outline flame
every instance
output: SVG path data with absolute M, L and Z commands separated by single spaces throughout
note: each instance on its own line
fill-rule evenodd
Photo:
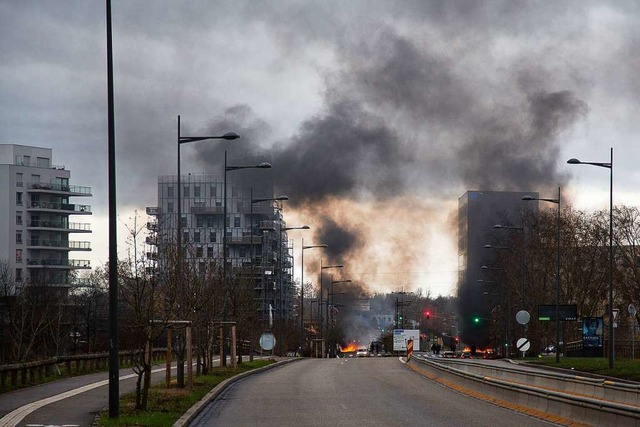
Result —
M 343 347 L 341 346 L 340 348 L 341 352 L 354 352 L 357 350 L 358 346 L 356 343 L 349 343 L 349 344 Z

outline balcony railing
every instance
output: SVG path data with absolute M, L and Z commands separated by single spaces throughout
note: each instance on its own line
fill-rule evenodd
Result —
M 34 247 L 43 247 L 58 248 L 74 250 L 91 250 L 90 242 L 82 241 L 71 241 L 55 240 L 35 239 L 31 239 L 29 245 L 29 246 Z
M 195 206 L 191 207 L 191 213 L 192 213 L 196 215 L 202 215 L 223 214 L 224 210 L 223 206 Z
M 157 231 L 158 229 L 158 224 L 155 222 L 147 222 L 146 226 L 147 230 L 152 231 Z
M 45 192 L 58 192 L 67 193 L 75 195 L 90 196 L 91 194 L 91 188 L 86 186 L 66 185 L 59 184 L 53 183 L 31 183 L 27 184 L 27 190 L 39 190 Z
M 27 259 L 27 266 L 58 267 L 85 268 L 90 268 L 90 260 L 67 260 L 45 259 Z
M 91 225 L 88 223 L 67 223 L 60 221 L 37 220 L 33 220 L 29 222 L 28 227 L 33 228 L 49 228 L 67 230 L 82 232 L 91 232 Z
M 83 205 L 63 203 L 59 202 L 39 201 L 35 201 L 28 204 L 28 209 L 37 210 L 60 210 L 69 211 L 77 213 L 91 213 L 91 205 Z

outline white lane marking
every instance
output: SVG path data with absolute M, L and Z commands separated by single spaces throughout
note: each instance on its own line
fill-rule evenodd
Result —
M 37 410 L 47 405 L 82 393 L 102 386 L 108 385 L 109 379 L 90 384 L 68 391 L 64 393 L 27 404 L 9 413 L 0 419 L 0 426 L 7 427 L 14 427 L 28 415 Z M 138 376 L 135 374 L 124 375 L 118 378 L 120 381 Z M 150 371 L 153 373 L 162 372 L 167 369 L 163 367 Z M 173 365 L 172 370 L 177 369 Z

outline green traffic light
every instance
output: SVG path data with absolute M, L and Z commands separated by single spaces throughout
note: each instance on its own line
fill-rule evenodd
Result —
M 473 321 L 475 322 L 473 323 L 477 323 L 476 324 L 480 322 L 480 318 L 478 317 L 474 317 Z

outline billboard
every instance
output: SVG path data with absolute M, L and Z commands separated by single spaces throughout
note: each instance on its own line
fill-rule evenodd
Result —
M 538 305 L 538 321 L 556 321 L 556 305 Z M 578 321 L 577 305 L 559 305 L 559 313 L 561 321 Z
M 407 351 L 407 340 L 412 339 L 414 344 L 414 348 L 419 348 L 420 338 L 420 330 L 414 330 L 394 329 L 393 334 L 393 351 Z
M 583 320 L 583 348 L 595 348 L 602 347 L 603 343 L 603 332 L 604 326 L 603 317 L 584 317 Z

